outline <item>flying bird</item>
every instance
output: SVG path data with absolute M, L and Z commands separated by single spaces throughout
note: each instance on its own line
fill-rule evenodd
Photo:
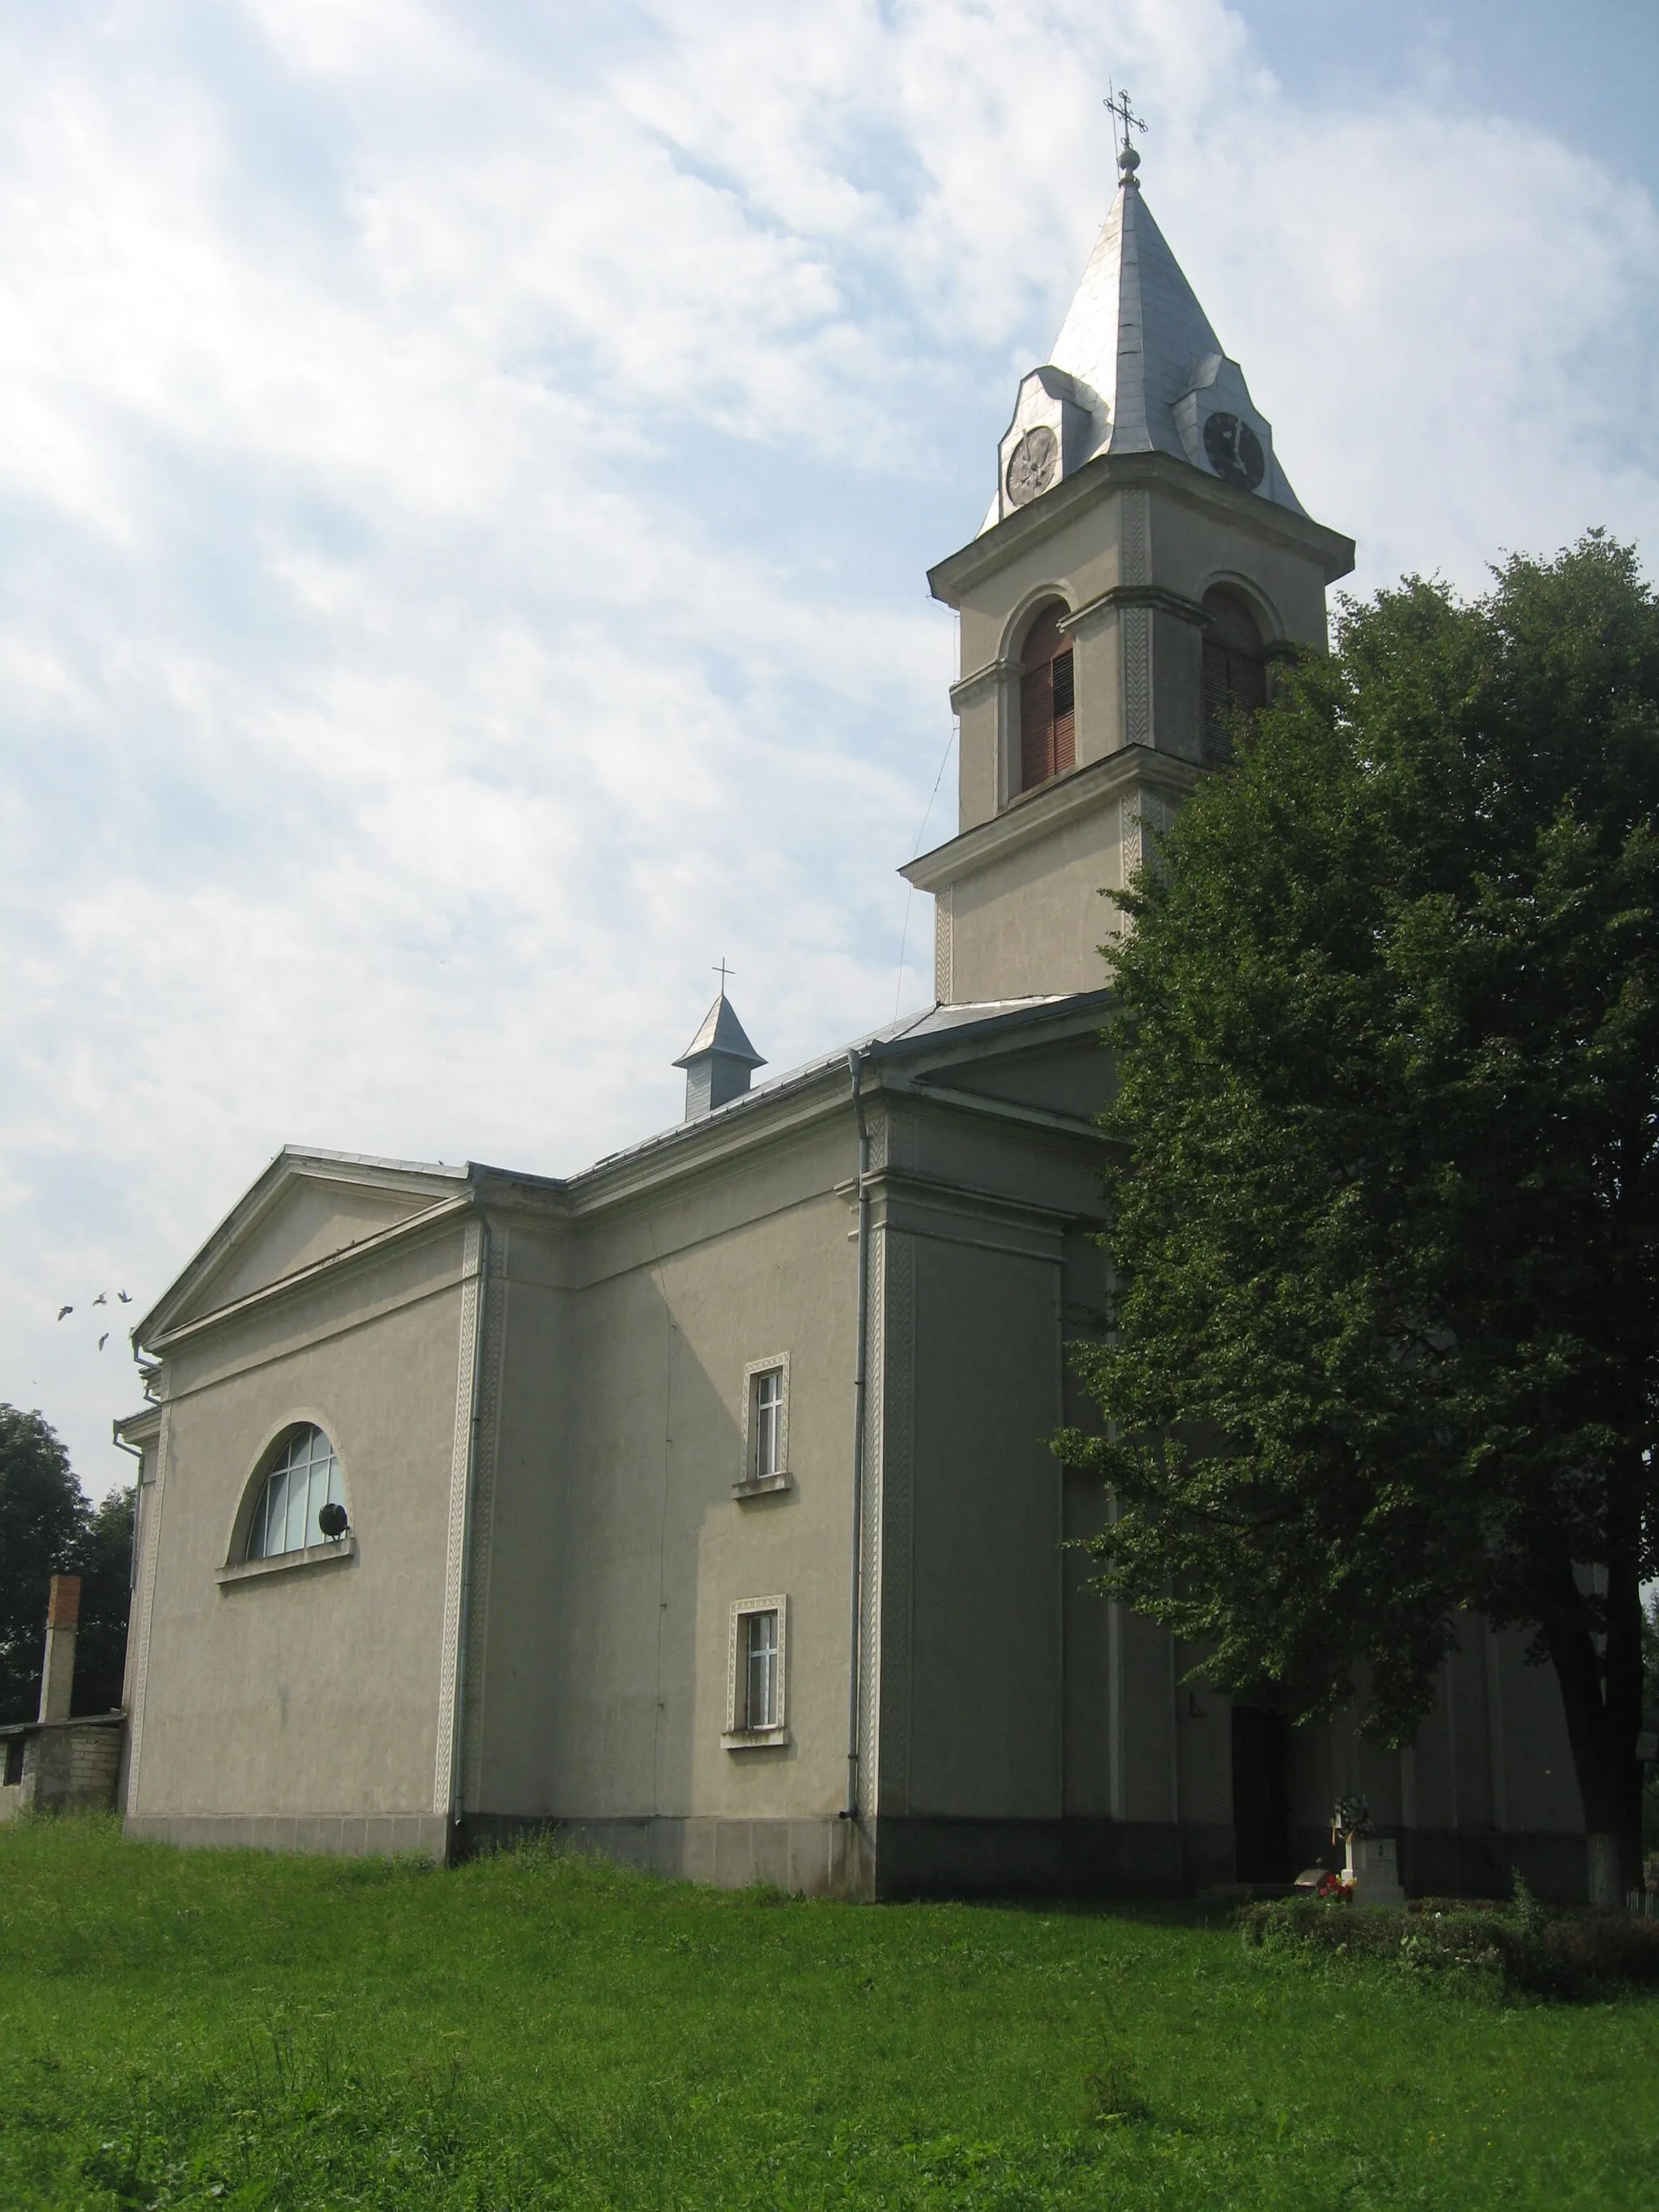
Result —
M 107 1304 L 107 1294 L 100 1292 L 90 1302 L 94 1307 L 104 1305 Z
M 108 1339 L 109 1332 L 106 1331 L 100 1337 L 97 1348 L 100 1352 Z
M 59 1322 L 67 1316 L 70 1315 L 74 1310 L 72 1304 L 66 1304 L 59 1307 L 57 1318 Z
M 131 1296 L 124 1289 L 118 1291 L 118 1300 L 124 1304 L 132 1303 Z

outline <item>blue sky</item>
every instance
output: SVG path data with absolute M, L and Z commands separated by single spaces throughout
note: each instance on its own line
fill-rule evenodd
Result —
M 1659 20 L 1650 7 L 1115 0 L 544 6 L 419 0 L 73 1 L 0 21 L 9 100 L 0 127 L 0 902 L 8 987 L 0 1041 L 0 1397 L 47 1412 L 95 1492 L 122 1474 L 106 1427 L 137 1389 L 99 1290 L 148 1304 L 283 1141 L 563 1172 L 675 1118 L 683 1048 L 727 958 L 744 1024 L 775 1068 L 836 1044 L 927 995 L 932 919 L 895 876 L 915 845 L 951 737 L 951 630 L 923 574 L 977 527 L 1018 374 L 1045 357 L 1110 197 L 1106 82 L 1128 82 L 1144 114 L 1146 198 L 1262 409 L 1304 504 L 1360 542 L 1359 589 L 1418 568 L 1474 588 L 1501 548 L 1551 550 L 1592 522 L 1659 544 L 1659 181 L 1653 139 Z M 926 839 L 952 827 L 948 772 Z

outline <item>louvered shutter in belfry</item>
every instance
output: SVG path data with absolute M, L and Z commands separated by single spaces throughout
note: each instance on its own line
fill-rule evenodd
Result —
M 1024 673 L 1021 681 L 1022 789 L 1030 790 L 1052 775 L 1053 704 L 1053 662 L 1045 660 L 1042 665 Z
M 1225 644 L 1212 635 L 1203 640 L 1202 703 L 1206 757 L 1224 759 L 1231 753 L 1231 737 L 1224 720 L 1231 702 L 1228 666 L 1229 656 Z
M 1060 626 L 1064 608 L 1053 603 L 1038 614 L 1028 631 L 1021 658 L 1021 791 L 1028 791 L 1075 766 L 1075 722 L 1073 653 Z
M 1061 775 L 1075 766 L 1075 723 L 1073 656 L 1069 647 L 1051 661 L 1052 680 L 1053 738 L 1050 774 Z
M 1231 736 L 1225 721 L 1229 714 L 1241 708 L 1254 714 L 1267 704 L 1267 673 L 1260 629 L 1250 610 L 1232 592 L 1216 588 L 1205 595 L 1204 605 L 1209 618 L 1203 641 L 1203 706 L 1205 755 L 1210 760 L 1224 760 L 1231 755 Z

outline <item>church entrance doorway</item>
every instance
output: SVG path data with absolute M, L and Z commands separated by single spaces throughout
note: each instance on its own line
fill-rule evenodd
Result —
M 1237 1704 L 1231 1713 L 1232 1802 L 1236 1852 L 1236 1879 L 1242 1881 L 1276 1883 L 1291 1881 L 1288 1776 L 1288 1729 L 1279 1715 Z

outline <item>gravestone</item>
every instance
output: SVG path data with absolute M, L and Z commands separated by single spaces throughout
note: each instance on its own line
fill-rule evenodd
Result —
M 1360 1905 L 1404 1905 L 1405 1895 L 1398 1877 L 1395 1840 L 1389 1838 L 1352 1834 L 1347 1840 L 1347 1876 L 1352 1882 L 1354 1902 Z

